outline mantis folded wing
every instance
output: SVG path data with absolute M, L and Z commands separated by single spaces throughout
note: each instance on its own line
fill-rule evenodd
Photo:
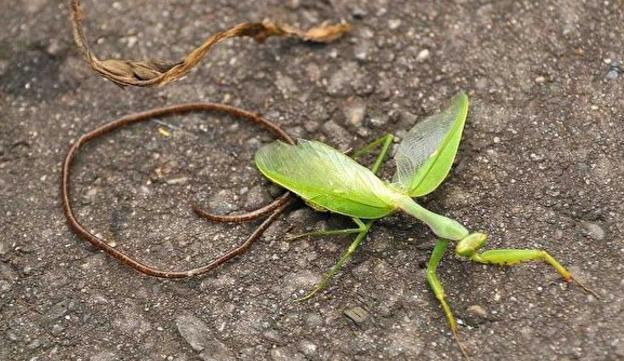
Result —
M 299 140 L 297 145 L 292 145 L 281 142 L 274 142 L 259 149 L 255 156 L 256 164 L 263 174 L 274 182 L 285 188 L 290 189 L 308 202 L 333 212 L 357 218 L 374 219 L 383 217 L 395 210 L 387 200 L 388 186 L 372 172 L 349 157 L 329 146 L 316 141 Z

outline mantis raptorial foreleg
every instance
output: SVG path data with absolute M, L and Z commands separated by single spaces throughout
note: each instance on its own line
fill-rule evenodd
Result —
M 436 298 L 439 301 L 447 319 L 450 327 L 453 333 L 457 333 L 457 324 L 449 305 L 446 301 L 446 296 L 443 287 L 436 275 L 437 268 L 448 246 L 448 240 L 439 239 L 436 244 L 427 265 L 426 274 L 426 279 Z
M 298 299 L 298 301 L 307 300 L 326 287 L 330 281 L 342 268 L 351 258 L 368 233 L 375 220 L 370 220 L 363 222 L 359 219 L 353 218 L 353 221 L 359 226 L 358 230 L 358 234 L 353 241 L 339 259 L 337 263 L 324 274 L 322 278 L 314 287 L 314 288 L 303 297 Z M 354 153 L 353 158 L 355 159 L 370 153 L 377 147 L 381 145 L 381 149 L 375 161 L 371 167 L 372 172 L 377 174 L 388 154 L 391 145 L 394 138 L 392 134 L 386 134 Z M 337 232 L 346 230 L 332 230 L 328 231 L 319 231 L 327 234 L 346 234 Z M 318 232 L 310 232 L 315 235 L 319 235 Z M 347 229 L 348 232 L 354 229 Z
M 448 240 L 443 239 L 439 239 L 436 244 L 427 265 L 426 274 L 426 279 L 434 294 L 434 295 L 439 302 L 447 319 L 450 328 L 462 353 L 467 357 L 466 351 L 459 339 L 457 323 L 449 305 L 446 300 L 445 292 L 443 287 L 437 276 L 436 271 L 439 264 L 448 246 Z
M 486 244 L 487 240 L 487 236 L 482 233 L 474 233 L 457 243 L 456 253 L 461 256 L 466 257 L 474 262 L 504 266 L 511 266 L 520 263 L 536 261 L 540 261 L 551 265 L 562 277 L 566 282 L 570 282 L 574 281 L 578 284 L 587 292 L 599 297 L 595 292 L 573 277 L 571 273 L 546 251 L 538 249 L 493 249 L 478 253 L 478 250 Z

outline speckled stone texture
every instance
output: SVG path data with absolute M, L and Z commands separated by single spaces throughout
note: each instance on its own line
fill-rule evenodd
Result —
M 160 105 L 192 101 L 224 102 L 262 113 L 296 136 L 323 140 L 343 150 L 357 147 L 389 131 L 400 136 L 423 115 L 434 111 L 460 88 L 469 91 L 473 103 L 456 165 L 444 185 L 420 203 L 491 235 L 489 247 L 546 248 L 601 295 L 599 301 L 573 285 L 565 285 L 553 270 L 539 263 L 501 269 L 464 262 L 447 253 L 439 273 L 461 325 L 461 334 L 470 353 L 477 360 L 624 360 L 624 222 L 624 75 L 619 62 L 624 59 L 624 1 L 610 1 L 365 1 L 191 1 L 84 1 L 88 39 L 100 57 L 177 59 L 212 33 L 243 21 L 279 20 L 306 27 L 343 18 L 353 23 L 353 33 L 330 45 L 308 45 L 295 40 L 271 39 L 261 46 L 249 38 L 220 44 L 187 78 L 161 89 L 122 89 L 90 72 L 73 45 L 66 0 L 0 0 L 0 328 L 0 360 L 457 360 L 461 357 L 436 301 L 425 284 L 424 268 L 435 238 L 425 226 L 401 214 L 377 222 L 368 239 L 328 290 L 304 304 L 293 302 L 331 266 L 350 241 L 349 237 L 283 242 L 284 236 L 323 226 L 349 226 L 349 220 L 312 211 L 300 203 L 273 225 L 250 252 L 211 274 L 190 280 L 170 281 L 142 276 L 89 246 L 68 229 L 60 204 L 59 183 L 61 163 L 69 144 L 86 131 L 122 115 Z M 88 228 L 148 263 L 178 269 L 203 263 L 250 233 L 255 224 L 223 225 L 196 218 L 189 205 L 195 200 L 227 212 L 254 208 L 279 193 L 255 171 L 253 151 L 273 138 L 246 122 L 210 113 L 166 118 L 171 136 L 164 136 L 155 121 L 121 130 L 85 147 L 74 167 L 74 201 L 78 215 Z M 356 306 L 362 308 L 357 323 L 343 315 Z

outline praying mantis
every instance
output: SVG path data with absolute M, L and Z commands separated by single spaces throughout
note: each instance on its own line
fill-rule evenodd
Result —
M 503 266 L 509 266 L 524 262 L 541 261 L 551 265 L 566 282 L 576 281 L 583 289 L 597 296 L 594 292 L 574 278 L 570 272 L 545 250 L 537 249 L 496 249 L 481 251 L 487 240 L 487 234 L 480 232 L 470 232 L 457 221 L 430 211 L 418 204 L 413 198 L 421 197 L 435 191 L 449 174 L 459 146 L 468 111 L 469 103 L 467 95 L 461 92 L 451 100 L 447 108 L 426 118 L 414 125 L 398 146 L 395 158 L 397 170 L 391 182 L 382 180 L 376 175 L 389 152 L 394 136 L 388 134 L 376 140 L 350 157 L 323 143 L 316 141 L 301 140 L 296 144 L 287 144 L 277 140 L 260 148 L 255 155 L 256 166 L 266 178 L 301 197 L 312 208 L 340 214 L 352 218 L 357 227 L 353 228 L 309 232 L 290 238 L 294 239 L 309 236 L 358 234 L 333 267 L 325 273 L 321 280 L 302 300 L 308 299 L 325 287 L 348 261 L 362 242 L 375 221 L 398 211 L 402 211 L 426 224 L 438 238 L 426 268 L 426 280 L 440 304 L 452 332 L 462 352 L 466 353 L 459 340 L 457 322 L 446 298 L 444 289 L 436 274 L 437 268 L 450 242 L 457 242 L 455 250 L 457 255 L 473 262 Z M 353 160 L 377 148 L 382 147 L 371 170 Z

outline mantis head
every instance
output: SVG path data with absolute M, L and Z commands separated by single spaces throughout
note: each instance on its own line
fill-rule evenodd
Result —
M 481 248 L 486 242 L 488 236 L 484 233 L 477 232 L 470 234 L 459 241 L 456 247 L 456 253 L 461 256 L 466 257 L 470 257 L 474 255 L 480 247 Z

